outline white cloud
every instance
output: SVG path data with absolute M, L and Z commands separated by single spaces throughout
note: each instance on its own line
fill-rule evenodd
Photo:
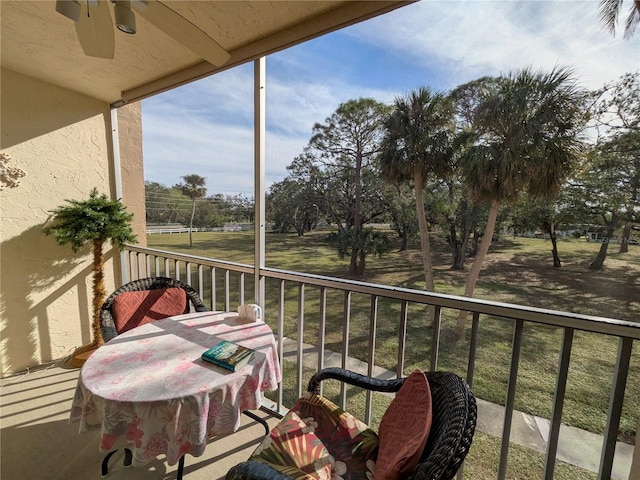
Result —
M 434 64 L 448 73 L 448 89 L 483 75 L 497 75 L 516 69 L 531 66 L 535 69 L 549 69 L 558 64 L 572 65 L 586 88 L 595 89 L 627 72 L 640 68 L 640 34 L 627 41 L 623 40 L 621 34 L 614 38 L 600 27 L 596 1 L 474 1 L 466 2 L 422 1 L 353 27 L 348 33 L 373 45 L 393 51 L 395 55 L 405 56 L 423 68 L 433 68 Z
M 287 174 L 286 166 L 302 152 L 310 137 L 314 123 L 324 121 L 344 101 L 367 96 L 389 104 L 396 95 L 405 93 L 400 85 L 428 85 L 438 89 L 449 89 L 483 75 L 498 75 L 525 67 L 548 70 L 556 65 L 571 65 L 585 88 L 595 89 L 627 72 L 640 69 L 640 33 L 628 41 L 612 36 L 601 29 L 597 15 L 597 2 L 589 1 L 480 1 L 422 1 L 324 38 L 321 43 L 310 42 L 267 58 L 267 128 L 266 185 L 282 180 Z M 167 185 L 178 183 L 182 175 L 197 173 L 206 177 L 209 193 L 253 195 L 253 66 L 248 64 L 143 101 L 143 129 L 146 178 Z M 361 62 L 340 62 L 331 55 L 346 46 L 346 41 L 363 45 Z M 392 68 L 384 62 L 397 62 Z M 357 46 L 350 46 L 358 55 Z

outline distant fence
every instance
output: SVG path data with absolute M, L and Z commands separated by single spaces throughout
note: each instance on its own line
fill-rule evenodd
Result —
M 180 227 L 182 228 L 159 228 L 147 229 L 146 232 L 148 234 L 160 234 L 183 233 L 189 233 L 189 228 Z M 191 231 L 195 232 L 202 231 L 201 229 L 195 228 Z
M 248 231 L 253 229 L 253 224 L 227 224 L 221 227 L 199 228 L 193 228 L 191 232 L 209 232 Z M 151 227 L 146 229 L 146 234 L 162 234 L 185 233 L 189 233 L 189 227 L 176 226 L 174 227 Z

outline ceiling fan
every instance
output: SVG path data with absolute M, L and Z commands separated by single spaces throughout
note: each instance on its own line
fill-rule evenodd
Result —
M 130 34 L 136 34 L 135 16 L 132 9 L 157 28 L 182 45 L 213 65 L 221 66 L 230 58 L 230 54 L 213 39 L 198 27 L 158 0 L 110 0 L 115 6 L 115 25 L 120 31 Z M 56 11 L 75 22 L 78 38 L 85 54 L 89 56 L 110 59 L 114 58 L 115 38 L 108 0 L 56 0 Z

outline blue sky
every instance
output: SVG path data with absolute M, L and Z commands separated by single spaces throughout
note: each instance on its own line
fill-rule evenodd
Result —
M 308 143 L 314 123 L 324 121 L 342 102 L 361 97 L 371 97 L 386 103 L 421 86 L 444 91 L 484 75 L 498 75 L 526 67 L 546 71 L 559 64 L 573 67 L 581 86 L 594 90 L 626 73 L 640 70 L 640 31 L 630 40 L 623 40 L 621 32 L 613 37 L 600 27 L 596 0 L 532 1 L 497 1 L 481 0 L 460 2 L 423 0 L 385 15 L 316 39 L 267 57 L 267 123 L 266 188 L 287 176 L 286 168 Z M 253 64 L 247 64 L 142 101 L 145 179 L 171 186 L 181 181 L 180 176 L 196 173 L 205 177 L 209 194 L 253 195 Z M 631 2 L 625 2 L 625 17 Z

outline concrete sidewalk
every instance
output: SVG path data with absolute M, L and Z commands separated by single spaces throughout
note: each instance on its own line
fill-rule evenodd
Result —
M 603 442 L 603 436 L 569 426 L 561 425 L 556 459 L 597 473 Z M 550 427 L 549 420 L 514 410 L 511 430 L 510 441 L 542 453 L 546 453 Z M 477 399 L 478 411 L 477 430 L 498 437 L 502 437 L 505 410 L 503 406 Z M 629 480 L 634 446 L 617 441 L 612 474 L 611 478 L 615 480 Z M 303 364 L 314 371 L 318 369 L 317 350 L 314 346 L 305 344 L 303 348 Z M 342 367 L 342 354 L 326 350 L 324 352 L 324 367 Z M 297 342 L 285 338 L 284 349 L 284 359 L 289 361 L 297 362 Z M 350 357 L 346 368 L 366 374 L 368 364 Z M 397 378 L 395 372 L 375 367 L 374 376 L 383 379 Z

